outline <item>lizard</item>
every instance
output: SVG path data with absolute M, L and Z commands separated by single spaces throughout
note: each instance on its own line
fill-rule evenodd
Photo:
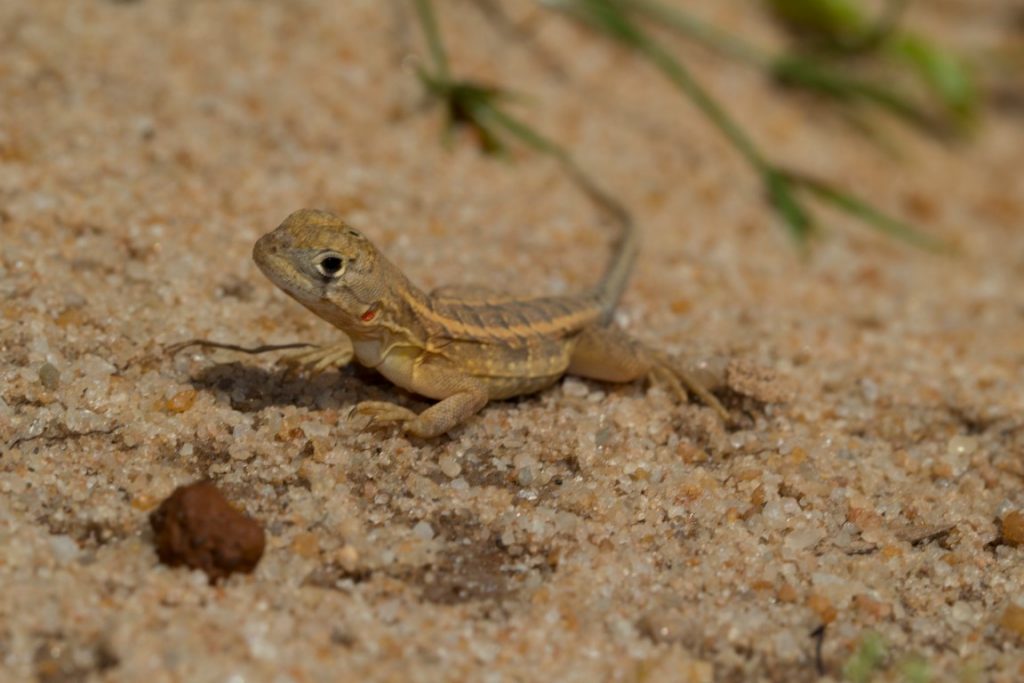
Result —
M 600 381 L 625 383 L 646 378 L 666 383 L 684 401 L 689 389 L 728 423 L 730 414 L 700 382 L 665 353 L 642 344 L 613 321 L 614 310 L 624 289 L 638 249 L 637 231 L 625 210 L 596 192 L 588 192 L 618 218 L 623 227 L 603 275 L 593 288 L 572 296 L 522 297 L 441 289 L 428 293 L 417 287 L 360 231 L 330 212 L 303 208 L 289 215 L 277 228 L 257 239 L 252 254 L 259 269 L 280 289 L 345 335 L 338 343 L 300 354 L 292 359 L 317 371 L 355 361 L 380 373 L 393 384 L 437 402 L 418 414 L 405 406 L 383 401 L 363 401 L 352 410 L 376 424 L 396 424 L 408 435 L 428 439 L 442 435 L 468 420 L 490 401 L 533 393 L 550 386 L 566 373 Z

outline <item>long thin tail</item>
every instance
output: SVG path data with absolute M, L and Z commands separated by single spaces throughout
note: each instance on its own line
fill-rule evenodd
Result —
M 602 312 L 601 323 L 609 322 L 625 287 L 639 248 L 639 237 L 630 212 L 620 203 L 599 186 L 580 168 L 572 162 L 566 162 L 566 168 L 572 178 L 590 199 L 619 226 L 619 232 L 611 248 L 612 257 L 601 278 L 595 287 L 594 293 Z

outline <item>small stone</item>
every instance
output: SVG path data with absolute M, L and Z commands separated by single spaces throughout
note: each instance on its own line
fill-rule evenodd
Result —
M 670 304 L 670 310 L 677 315 L 683 315 L 689 312 L 693 307 L 693 303 L 691 300 L 684 298 L 676 298 Z
M 143 492 L 134 495 L 131 500 L 130 504 L 134 509 L 142 511 L 147 511 L 158 505 L 158 500 L 153 496 L 147 493 Z
M 358 566 L 359 558 L 358 550 L 353 545 L 344 545 L 335 552 L 335 561 L 343 568 L 349 571 L 353 570 Z
M 79 555 L 81 551 L 77 543 L 70 537 L 66 535 L 55 535 L 49 537 L 49 544 L 52 551 L 59 564 L 66 564 L 76 559 Z
M 52 391 L 56 390 L 59 386 L 60 374 L 59 370 L 49 362 L 45 362 L 39 367 L 38 375 L 41 383 L 45 389 Z
M 759 509 L 763 508 L 767 500 L 767 496 L 765 487 L 762 483 L 750 494 L 750 504 Z
M 1024 545 L 1024 512 L 1017 510 L 1013 510 L 1003 517 L 1001 525 L 1001 534 L 1003 542 L 1015 547 Z
M 461 466 L 456 459 L 450 456 L 442 456 L 439 460 L 439 466 L 443 474 L 450 479 L 458 477 L 461 472 Z
M 331 429 L 329 425 L 316 421 L 308 421 L 301 424 L 302 431 L 308 438 L 318 438 L 325 439 L 329 438 Z
M 788 549 L 794 551 L 799 551 L 811 548 L 816 545 L 825 538 L 826 534 L 825 530 L 814 526 L 810 526 L 799 527 L 785 537 L 784 542 L 784 546 Z
M 799 596 L 795 588 L 790 583 L 783 583 L 778 589 L 776 595 L 778 601 L 784 603 L 793 603 L 797 602 Z
M 931 476 L 933 480 L 951 480 L 956 476 L 952 466 L 946 462 L 935 462 L 931 468 Z
M 204 481 L 176 489 L 150 516 L 158 556 L 161 562 L 173 567 L 183 565 L 195 569 L 203 569 L 212 584 L 234 572 L 250 573 L 261 559 L 265 545 L 265 534 L 261 525 L 231 505 L 213 483 Z
M 191 408 L 195 401 L 197 393 L 194 389 L 186 389 L 176 393 L 176 394 L 166 401 L 165 406 L 168 412 L 179 414 L 185 412 Z
M 888 617 L 892 611 L 892 607 L 887 603 L 876 600 L 869 596 L 864 594 L 859 594 L 854 596 L 853 603 L 859 611 L 876 619 L 883 619 Z
M 680 441 L 676 448 L 676 455 L 680 457 L 682 461 L 688 464 L 697 464 L 707 462 L 710 458 L 707 452 L 700 448 L 686 441 Z
M 1002 520 L 1000 527 L 1002 542 L 1015 547 L 1024 545 L 1024 513 L 1019 510 L 1010 510 Z
M 671 609 L 656 609 L 640 618 L 636 625 L 638 631 L 654 643 L 669 643 L 682 641 L 688 634 L 687 622 L 677 610 Z
M 818 593 L 812 593 L 807 600 L 807 607 L 817 614 L 818 618 L 825 624 L 829 624 L 835 620 L 839 613 L 828 598 Z
M 565 395 L 576 398 L 582 398 L 586 397 L 589 391 L 588 387 L 580 380 L 573 378 L 567 378 L 562 384 L 562 390 Z
M 684 681 L 688 683 L 713 683 L 715 670 L 711 662 L 696 659 L 679 644 L 675 644 L 667 649 L 664 653 L 656 655 L 644 663 L 644 674 L 636 678 L 648 681 Z
M 315 533 L 309 532 L 304 532 L 297 535 L 292 541 L 291 548 L 294 553 L 306 559 L 313 559 L 319 556 L 319 541 Z
M 256 455 L 255 451 L 248 447 L 247 445 L 238 443 L 232 443 L 228 448 L 228 454 L 232 460 L 245 461 L 252 459 Z
M 1000 619 L 999 623 L 1001 627 L 1013 633 L 1019 637 L 1024 637 L 1024 606 L 1012 601 L 1004 611 Z
M 973 454 L 977 447 L 977 441 L 974 437 L 958 435 L 951 438 L 947 444 L 947 453 L 952 456 L 958 456 L 956 455 L 967 456 Z
M 952 606 L 949 611 L 949 614 L 955 621 L 966 622 L 971 620 L 973 616 L 973 611 L 968 603 L 964 601 L 958 600 Z
M 879 552 L 882 558 L 887 560 L 902 556 L 904 554 L 904 550 L 899 545 L 893 544 L 886 544 L 881 547 Z
M 429 523 L 425 521 L 419 521 L 413 528 L 413 534 L 418 538 L 427 541 L 434 539 L 434 531 Z

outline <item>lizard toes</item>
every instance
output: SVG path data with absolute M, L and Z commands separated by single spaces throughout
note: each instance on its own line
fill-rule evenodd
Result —
M 416 418 L 417 414 L 408 408 L 392 403 L 381 401 L 364 401 L 354 406 L 348 417 L 357 416 L 370 418 L 367 426 L 388 425 L 405 423 Z
M 305 373 L 309 376 L 316 376 L 334 367 L 343 367 L 351 361 L 353 354 L 351 344 L 346 343 L 325 347 L 316 347 L 283 356 L 278 362 L 288 368 L 287 374 L 291 377 Z

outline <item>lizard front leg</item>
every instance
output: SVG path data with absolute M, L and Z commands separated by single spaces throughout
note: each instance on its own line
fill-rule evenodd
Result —
M 438 436 L 461 424 L 481 410 L 487 403 L 487 392 L 485 387 L 477 381 L 452 371 L 443 371 L 439 369 L 422 369 L 412 390 L 427 394 L 436 394 L 440 391 L 449 394 L 418 415 L 412 411 L 397 404 L 379 400 L 367 400 L 360 403 L 353 409 L 353 413 L 371 418 L 372 424 L 401 423 L 402 432 L 423 438 Z
M 649 349 L 614 325 L 588 327 L 583 331 L 575 348 L 567 372 L 587 378 L 613 382 L 628 382 L 644 378 L 666 383 L 684 401 L 687 397 L 687 390 L 700 398 L 702 402 L 717 412 L 726 423 L 732 418 L 714 395 L 679 364 L 664 353 Z
M 289 366 L 295 370 L 303 369 L 314 375 L 321 373 L 331 367 L 343 367 L 349 364 L 355 354 L 352 342 L 347 336 L 343 336 L 341 341 L 328 346 L 306 349 L 283 356 L 279 362 Z

